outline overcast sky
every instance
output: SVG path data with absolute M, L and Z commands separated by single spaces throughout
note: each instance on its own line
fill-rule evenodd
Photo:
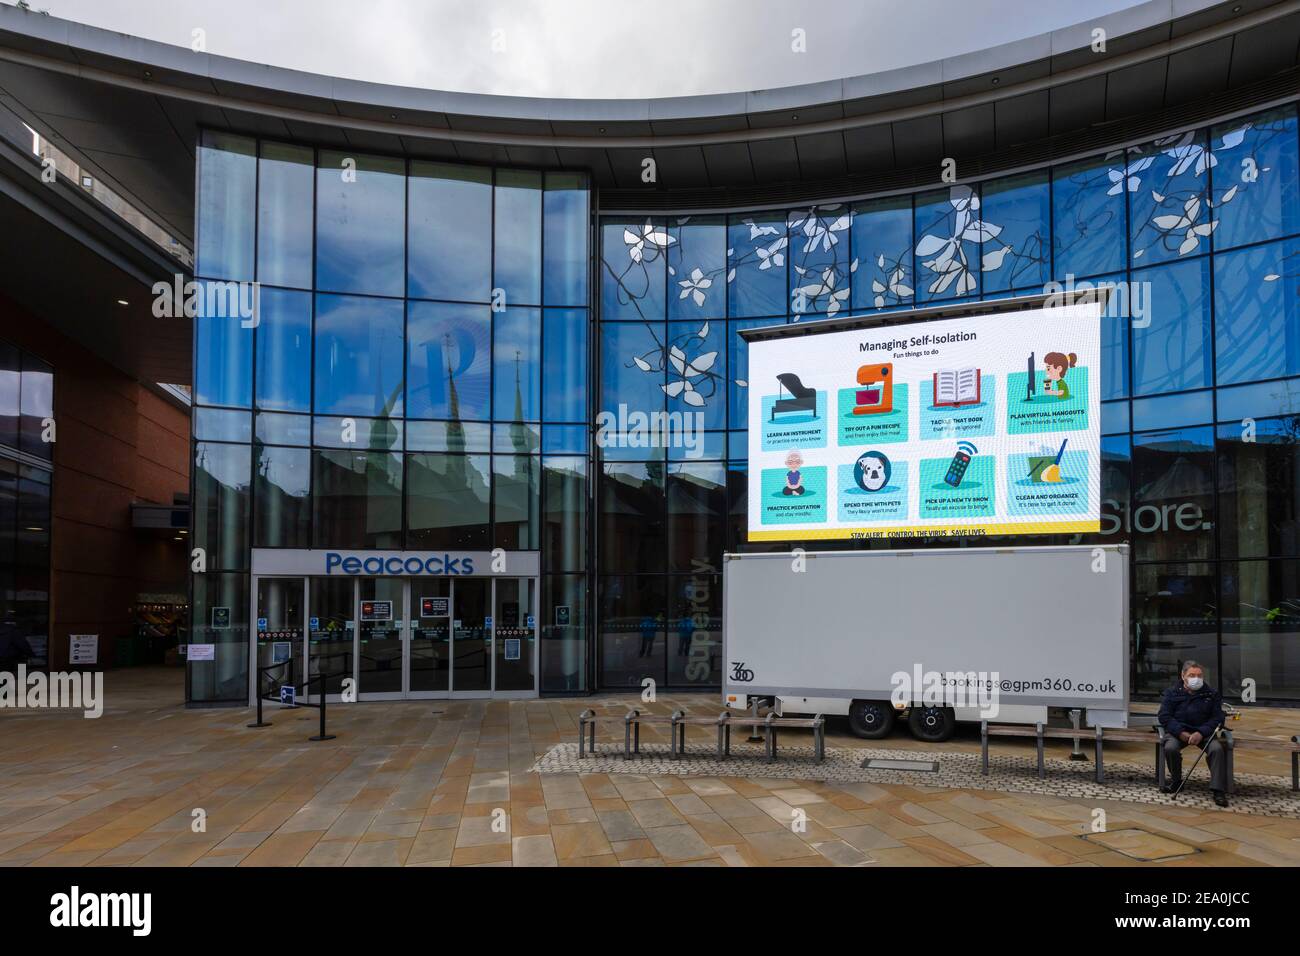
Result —
M 658 97 L 763 89 L 875 72 L 960 54 L 1036 35 L 1139 4 L 1134 0 L 187 0 L 185 0 L 30 0 L 32 6 L 63 18 L 189 48 L 195 28 L 205 31 L 206 52 L 306 71 L 405 86 L 528 96 L 603 98 Z M 806 53 L 792 52 L 794 30 L 805 31 Z

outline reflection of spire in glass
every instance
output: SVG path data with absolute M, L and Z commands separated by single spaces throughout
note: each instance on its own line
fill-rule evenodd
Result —
M 463 425 L 460 419 L 459 399 L 451 363 L 451 338 L 450 333 L 444 333 L 444 355 L 446 362 L 446 371 L 448 382 L 449 408 L 450 423 L 447 428 L 447 448 L 452 451 L 463 451 L 465 446 Z

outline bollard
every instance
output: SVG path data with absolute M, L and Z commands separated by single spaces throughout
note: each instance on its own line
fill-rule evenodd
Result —
M 321 686 L 319 710 L 320 714 L 319 723 L 319 734 L 308 739 L 311 741 L 322 741 L 335 739 L 335 735 L 326 734 L 326 718 L 327 688 L 325 682 L 325 675 L 321 674 Z M 310 686 L 310 680 L 307 685 Z

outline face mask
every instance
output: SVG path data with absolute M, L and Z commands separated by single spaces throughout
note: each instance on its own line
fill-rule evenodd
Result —
M 1198 677 L 1194 677 L 1187 680 L 1187 685 L 1190 690 L 1195 691 L 1200 689 L 1203 684 L 1203 679 Z

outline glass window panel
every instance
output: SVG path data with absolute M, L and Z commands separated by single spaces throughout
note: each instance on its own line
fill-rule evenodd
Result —
M 403 446 L 403 421 L 387 418 L 377 418 L 317 416 L 313 423 L 313 444 L 322 447 L 400 451 Z
M 541 445 L 540 425 L 513 422 L 508 424 L 493 424 L 492 429 L 492 451 L 519 454 L 535 454 Z
M 842 204 L 831 204 L 790 211 L 788 215 L 790 313 L 799 316 L 805 315 L 829 318 L 850 307 L 851 286 L 849 252 L 851 215 L 848 207 Z
M 1300 555 L 1300 417 L 1251 422 L 1250 428 L 1237 424 L 1219 426 L 1217 433 L 1219 543 L 1223 558 Z
M 599 683 L 606 688 L 640 688 L 645 677 L 658 683 L 665 682 L 666 600 L 664 575 L 627 575 L 601 578 L 599 584 Z
M 221 405 L 248 408 L 252 402 L 252 378 L 254 339 L 254 329 L 246 326 L 236 313 L 229 312 L 216 290 L 209 296 L 209 283 L 199 281 L 194 322 L 194 402 L 201 405 Z
M 724 220 L 719 217 L 688 216 L 672 219 L 668 226 L 668 319 L 700 319 L 726 316 L 726 228 Z
M 397 548 L 402 547 L 402 455 L 382 452 L 313 451 L 312 505 L 314 547 Z
M 312 545 L 310 523 L 311 502 L 310 495 L 311 452 L 307 449 L 257 446 L 257 460 L 254 478 L 254 547 L 286 548 L 308 548 Z
M 1133 273 L 1133 281 L 1141 285 L 1149 314 L 1142 322 L 1135 321 L 1131 334 L 1133 393 L 1139 395 L 1194 389 L 1211 384 L 1209 261 L 1203 258 Z
M 666 488 L 668 535 L 668 561 L 670 570 L 679 571 L 697 570 L 704 568 L 719 572 L 725 547 L 726 469 L 722 462 L 675 462 L 668 466 Z
M 963 185 L 919 194 L 915 196 L 915 267 L 917 279 L 916 302 L 928 302 L 978 295 L 980 290 L 980 243 L 988 234 L 981 224 L 978 191 Z
M 24 351 L 22 358 L 21 392 L 20 397 L 20 449 L 28 454 L 48 460 L 53 459 L 53 442 L 45 440 L 49 437 L 47 422 L 53 419 L 54 413 L 53 393 L 54 389 L 53 366 Z
M 602 349 L 601 413 L 596 422 L 604 437 L 602 447 L 627 447 L 641 444 L 642 449 L 649 448 L 650 415 L 664 410 L 666 385 L 664 351 L 665 325 L 602 323 L 600 330 Z
M 542 351 L 544 359 L 542 409 L 544 420 L 550 422 L 582 422 L 587 420 L 588 353 L 588 324 L 586 311 L 577 309 L 547 309 L 544 313 L 544 338 Z
M 13 554 L 14 564 L 40 570 L 39 580 L 48 581 L 52 527 L 51 520 L 51 473 L 43 469 L 20 465 L 18 470 L 15 548 Z
M 669 412 L 681 416 L 677 422 L 670 421 L 671 430 L 669 447 L 680 449 L 688 446 L 685 442 L 698 442 L 701 429 L 725 429 L 727 408 L 726 323 L 722 321 L 694 321 L 668 323 L 667 404 Z
M 1222 679 L 1218 684 L 1226 696 L 1240 700 L 1246 679 L 1252 680 L 1257 699 L 1300 700 L 1300 562 L 1293 560 L 1261 561 L 1225 562 L 1220 567 L 1222 614 Z
M 1215 164 L 1211 174 L 1213 182 L 1214 215 L 1219 220 L 1212 239 L 1216 249 L 1281 237 L 1300 231 L 1300 199 L 1297 194 L 1300 165 L 1297 158 L 1297 129 L 1295 106 L 1291 105 L 1279 110 L 1231 121 L 1212 129 L 1210 138 Z
M 778 214 L 757 214 L 749 217 L 730 217 L 727 242 L 729 315 L 737 317 L 785 315 L 788 307 L 787 282 L 789 247 L 786 216 Z
M 1053 168 L 1052 175 L 1054 277 L 1063 282 L 1067 276 L 1085 277 L 1124 268 L 1126 218 L 1123 167 L 1117 159 L 1110 161 L 1102 157 L 1095 157 Z
M 432 422 L 407 420 L 405 424 L 407 450 L 418 451 L 486 452 L 491 450 L 491 426 L 485 423 L 461 422 Z
M 1147 146 L 1130 148 L 1127 152 L 1126 180 L 1129 202 L 1130 260 L 1135 267 L 1208 252 L 1213 225 L 1214 211 L 1207 202 L 1209 170 L 1212 161 L 1203 130 L 1165 137 Z
M 1103 434 L 1117 434 L 1131 431 L 1129 401 L 1116 401 L 1102 403 L 1102 417 L 1101 426 Z
M 314 157 L 312 148 L 263 141 L 258 166 L 259 170 L 257 240 L 258 279 L 262 284 L 308 289 L 312 286 L 312 228 L 314 179 L 313 174 Z
M 1101 396 L 1103 400 L 1125 397 L 1130 394 L 1128 331 L 1134 322 L 1133 313 L 1149 316 L 1150 303 L 1145 299 L 1130 301 L 1130 290 L 1140 296 L 1144 287 L 1137 283 L 1129 284 L 1122 274 L 1076 283 L 1074 287 L 1079 292 L 1094 288 L 1108 288 L 1111 296 L 1101 318 Z M 1050 293 L 1057 287 L 1049 282 L 1045 288 Z
M 547 453 L 570 454 L 586 454 L 588 449 L 588 428 L 584 425 L 548 425 L 542 428 L 542 452 Z
M 408 414 L 412 417 L 432 417 L 453 419 L 484 420 L 490 418 L 491 370 L 491 322 L 489 308 L 482 306 L 410 301 L 407 305 Z
M 667 456 L 669 461 L 722 460 L 726 458 L 726 447 L 727 433 L 723 431 L 700 431 L 697 425 L 691 425 L 686 419 L 676 420 L 669 419 L 669 438 Z
M 543 220 L 544 282 L 545 305 L 584 306 L 588 303 L 588 274 L 589 194 L 586 176 L 575 173 L 548 172 L 545 177 L 544 208 Z
M 1214 673 L 1218 652 L 1218 597 L 1215 565 L 1206 563 L 1185 564 L 1148 564 L 1135 566 L 1133 596 L 1131 604 L 1134 623 L 1133 662 L 1135 694 L 1157 697 L 1177 681 L 1182 661 L 1191 659 L 1208 665 L 1207 684 L 1219 686 L 1219 675 Z
M 254 221 L 257 168 L 255 154 L 256 142 L 252 139 L 209 130 L 203 133 L 199 150 L 199 168 L 196 258 L 196 275 L 218 279 L 253 280 Z
M 587 566 L 587 507 L 589 480 L 589 468 L 587 459 L 580 457 L 546 457 L 543 461 L 543 495 L 544 509 L 541 541 L 543 566 L 549 571 L 584 571 Z
M 869 201 L 855 205 L 852 228 L 852 248 L 859 269 L 853 274 L 852 305 L 854 309 L 869 310 L 908 306 L 913 303 L 914 278 L 912 248 L 913 213 L 911 195 Z
M 720 575 L 703 573 L 698 571 L 690 575 L 673 575 L 669 578 L 670 616 L 666 626 L 668 681 L 670 686 L 720 686 L 722 674 L 722 580 Z
M 407 549 L 455 548 L 469 550 L 487 549 L 490 545 L 490 463 L 488 455 L 432 454 L 407 455 L 408 518 Z
M 400 416 L 403 411 L 403 309 L 402 302 L 351 296 L 317 295 L 316 300 L 315 340 L 315 412 L 327 414 L 379 416 Z
M 199 440 L 208 440 L 247 443 L 252 440 L 252 417 L 250 412 L 199 407 L 193 410 L 193 421 L 194 437 Z
M 510 550 L 537 550 L 540 500 L 539 499 L 539 459 L 532 455 L 499 455 L 493 455 L 493 489 L 494 547 Z
M 1130 436 L 1125 435 L 1102 437 L 1101 444 L 1101 533 L 1097 537 L 1099 541 L 1109 544 L 1131 543 L 1132 531 L 1130 520 L 1130 480 L 1132 464 L 1132 454 Z
M 1214 257 L 1215 338 L 1217 382 L 1223 384 L 1300 375 L 1300 310 L 1297 305 L 1297 283 L 1300 279 L 1300 244 L 1295 239 L 1219 254 Z
M 732 321 L 728 323 L 728 426 L 733 429 L 744 429 L 748 427 L 748 397 L 750 389 L 748 379 L 748 346 L 739 333 L 746 329 L 783 324 L 780 319 Z
M 496 174 L 495 197 L 495 223 L 494 286 L 504 291 L 506 305 L 537 305 L 541 303 L 542 178 L 540 173 L 526 170 L 497 169 Z
M 508 308 L 493 315 L 494 397 L 493 418 L 500 421 L 536 421 L 540 419 L 541 323 L 541 309 Z
M 246 569 L 248 558 L 249 487 L 251 478 L 251 452 L 249 446 L 200 442 L 195 444 L 195 457 L 193 519 L 193 547 L 205 549 L 208 570 Z
M 605 220 L 602 225 L 601 300 L 602 306 L 601 317 L 605 320 L 662 320 L 666 314 L 666 252 L 670 243 L 676 241 L 667 231 L 666 221 L 660 218 L 648 218 L 642 222 Z
M 585 575 L 548 575 L 542 578 L 541 609 L 541 691 L 546 692 L 571 692 L 586 690 L 587 632 L 586 597 L 587 583 Z
M 249 617 L 250 598 L 249 579 L 246 574 L 209 573 L 192 575 L 190 642 L 216 644 L 213 660 L 188 662 L 189 702 L 196 703 L 231 701 L 247 702 L 249 687 L 248 669 L 250 624 Z M 221 609 L 224 614 L 214 615 L 215 609 Z
M 364 293 L 401 297 L 405 288 L 405 169 L 403 160 L 332 151 L 320 151 L 317 173 L 316 252 L 316 289 L 323 291 Z
M 21 383 L 21 352 L 16 347 L 0 341 L 0 444 L 16 449 L 19 445 L 19 426 Z
M 1219 421 L 1242 420 L 1253 418 L 1300 413 L 1300 379 L 1291 379 L 1216 390 L 1217 417 Z
M 285 411 L 307 412 L 311 410 L 311 352 L 312 306 L 310 293 L 261 288 L 260 292 L 259 321 L 256 332 L 257 367 L 256 372 L 257 407 Z
M 487 303 L 491 298 L 492 253 L 492 194 L 491 169 L 429 162 L 412 161 L 409 185 L 409 208 L 408 295 L 412 297 Z
M 1139 399 L 1132 401 L 1132 428 L 1141 431 L 1207 423 L 1213 420 L 1213 401 L 1211 391 L 1202 391 Z
M 665 512 L 665 464 L 661 462 L 605 462 L 600 489 L 599 534 L 601 570 L 648 572 L 664 570 L 666 557 Z
M 1214 490 L 1213 429 L 1206 427 L 1142 434 L 1133 437 L 1133 503 L 1129 524 L 1132 529 L 1135 560 L 1208 559 L 1214 557 Z
M 1008 290 L 1041 289 L 1048 279 L 1051 261 L 1048 240 L 1051 218 L 1048 173 L 1042 171 L 994 180 L 982 184 L 979 217 L 984 223 L 982 261 L 984 295 Z
M 303 446 L 311 444 L 312 420 L 309 416 L 261 412 L 256 415 L 255 427 L 256 439 L 261 443 L 280 445 L 298 445 Z

